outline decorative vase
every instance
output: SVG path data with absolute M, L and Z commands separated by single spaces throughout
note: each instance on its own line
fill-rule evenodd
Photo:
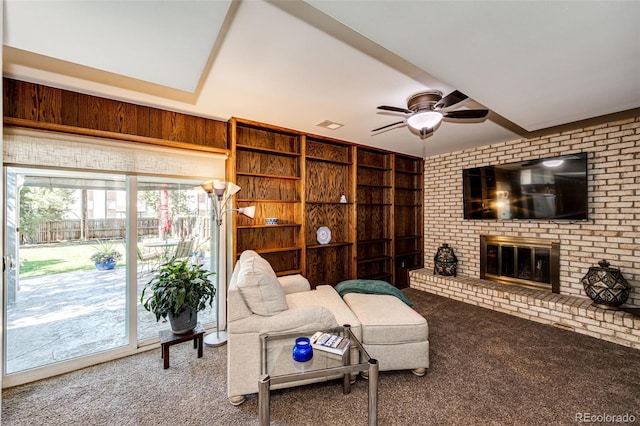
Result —
M 434 276 L 437 272 L 437 274 L 445 276 L 456 276 L 457 270 L 457 258 L 454 253 L 452 248 L 447 245 L 449 244 L 443 243 L 438 249 L 434 257 Z
M 609 262 L 605 260 L 601 260 L 598 264 L 599 266 L 590 267 L 589 270 L 582 280 L 583 286 L 587 295 L 591 298 L 595 305 L 607 309 L 615 308 L 625 303 L 629 295 L 631 287 L 622 274 L 619 269 L 611 267 Z
M 185 334 L 190 332 L 196 327 L 197 323 L 197 312 L 192 312 L 191 308 L 187 308 L 175 317 L 170 311 L 167 315 L 171 326 L 171 332 L 174 334 Z
M 306 337 L 300 337 L 296 339 L 295 344 L 292 350 L 292 354 L 294 361 L 301 362 L 305 362 L 310 360 L 313 356 L 313 349 L 310 342 L 310 339 Z
M 110 270 L 114 269 L 116 265 L 116 261 L 113 259 L 108 259 L 110 260 L 103 261 L 99 261 L 94 263 L 96 269 L 101 271 L 106 270 Z

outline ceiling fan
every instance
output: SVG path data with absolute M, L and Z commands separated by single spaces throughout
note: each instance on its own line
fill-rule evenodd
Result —
M 457 90 L 443 97 L 442 92 L 435 90 L 430 90 L 416 93 L 407 99 L 407 108 L 382 105 L 376 108 L 382 110 L 410 114 L 410 116 L 404 120 L 389 124 L 371 131 L 376 132 L 401 124 L 406 124 L 412 129 L 418 132 L 421 138 L 423 139 L 433 132 L 443 118 L 452 119 L 481 119 L 486 117 L 489 111 L 486 109 L 445 111 L 449 108 L 469 98 Z

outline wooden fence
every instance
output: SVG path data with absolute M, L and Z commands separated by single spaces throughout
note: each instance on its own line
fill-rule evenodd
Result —
M 56 243 L 56 242 L 80 240 L 111 239 L 124 239 L 126 231 L 126 219 L 88 219 L 84 222 L 78 219 L 67 219 L 69 220 L 51 221 L 45 222 L 39 226 L 34 236 L 28 240 L 33 244 Z M 158 219 L 152 218 L 138 219 L 138 236 L 154 235 L 158 233 Z
M 106 239 L 124 239 L 126 235 L 126 219 L 87 219 L 84 224 L 78 219 L 65 220 L 45 222 L 39 226 L 34 237 L 30 238 L 23 238 L 23 243 L 38 244 L 54 243 L 66 241 Z M 179 217 L 172 220 L 171 236 L 177 238 L 184 238 L 193 234 L 208 235 L 209 218 L 195 217 Z M 138 237 L 159 235 L 159 218 L 139 218 L 137 222 L 138 230 Z

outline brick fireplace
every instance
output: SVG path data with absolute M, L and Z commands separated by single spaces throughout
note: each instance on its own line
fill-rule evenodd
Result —
M 425 269 L 413 271 L 410 276 L 411 287 L 549 324 L 640 349 L 640 319 L 623 311 L 607 311 L 593 307 L 580 282 L 590 267 L 605 259 L 621 271 L 633 288 L 624 308 L 640 308 L 640 186 L 640 116 L 599 125 L 528 140 L 517 140 L 425 158 L 425 200 L 424 204 L 425 254 Z M 587 152 L 589 220 L 581 222 L 536 220 L 467 220 L 463 219 L 462 186 L 462 169 L 520 161 L 581 152 Z M 480 236 L 544 240 L 558 242 L 558 285 L 551 284 L 551 289 L 510 285 L 481 278 Z M 433 256 L 443 242 L 453 248 L 458 259 L 458 277 L 433 276 Z

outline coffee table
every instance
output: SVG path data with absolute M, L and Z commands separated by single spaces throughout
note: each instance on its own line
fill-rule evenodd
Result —
M 377 360 L 371 358 L 358 340 L 353 334 L 349 325 L 320 331 L 348 336 L 351 341 L 351 348 L 356 347 L 359 359 L 357 363 L 351 363 L 351 349 L 346 351 L 343 356 L 334 355 L 317 349 L 313 349 L 313 358 L 306 362 L 297 362 L 293 360 L 292 351 L 295 338 L 300 337 L 309 337 L 314 333 L 294 332 L 266 333 L 260 335 L 261 349 L 261 375 L 258 380 L 259 388 L 259 408 L 260 424 L 266 426 L 270 424 L 270 386 L 300 382 L 294 386 L 309 384 L 311 379 L 323 378 L 327 379 L 342 376 L 343 394 L 348 394 L 351 389 L 351 375 L 360 372 L 368 372 L 368 425 L 373 426 L 377 425 L 377 401 L 378 367 Z

